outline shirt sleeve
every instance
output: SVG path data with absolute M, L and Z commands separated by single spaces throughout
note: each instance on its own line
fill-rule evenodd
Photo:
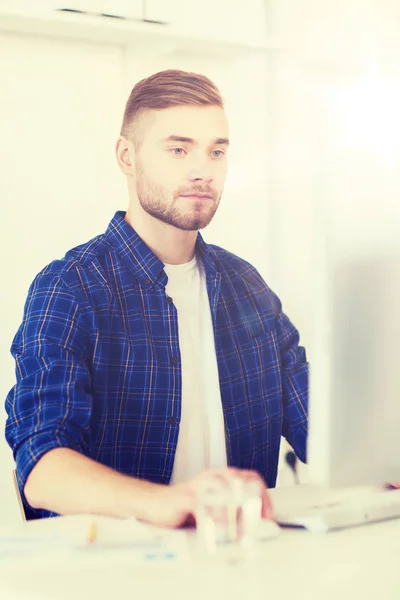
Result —
M 90 436 L 90 420 L 92 409 L 90 373 L 84 361 L 85 340 L 82 312 L 73 295 L 60 277 L 46 274 L 38 276 L 31 285 L 25 306 L 23 320 L 11 346 L 11 352 L 16 362 L 16 384 L 9 394 L 6 401 L 7 420 L 6 425 L 6 438 L 13 451 L 16 464 L 18 484 L 24 501 L 27 505 L 23 491 L 28 476 L 41 457 L 53 448 L 67 447 L 83 453 L 89 444 Z
M 299 334 L 297 330 L 285 314 L 280 311 L 277 321 L 277 327 L 281 359 L 283 411 L 283 434 L 294 450 L 299 459 L 306 463 L 307 455 L 308 409 L 308 383 L 309 371 L 305 348 L 299 345 Z

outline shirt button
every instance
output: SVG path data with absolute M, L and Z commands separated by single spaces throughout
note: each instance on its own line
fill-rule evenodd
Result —
M 144 283 L 146 284 L 144 285 L 150 285 L 151 284 L 151 280 L 150 279 L 146 279 Z
M 168 304 L 172 304 L 173 303 L 173 299 L 169 296 L 166 297 L 166 301 Z
M 177 417 L 173 416 L 174 417 L 170 417 L 169 422 L 171 424 L 176 424 L 178 421 Z
M 178 358 L 174 356 L 173 356 L 171 360 L 171 361 L 173 365 L 177 365 L 178 363 Z

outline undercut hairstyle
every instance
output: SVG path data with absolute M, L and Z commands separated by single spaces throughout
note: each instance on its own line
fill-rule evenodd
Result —
M 156 73 L 138 82 L 133 88 L 127 101 L 120 133 L 124 137 L 133 139 L 136 151 L 141 146 L 140 121 L 145 112 L 149 110 L 159 110 L 182 105 L 217 106 L 223 108 L 224 104 L 221 94 L 216 86 L 208 77 L 196 73 L 170 69 Z

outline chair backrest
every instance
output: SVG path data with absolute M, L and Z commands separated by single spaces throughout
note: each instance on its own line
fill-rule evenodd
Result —
M 27 520 L 21 496 L 19 489 L 16 472 L 16 470 L 13 470 L 12 474 L 14 486 L 18 503 L 22 520 L 25 521 Z

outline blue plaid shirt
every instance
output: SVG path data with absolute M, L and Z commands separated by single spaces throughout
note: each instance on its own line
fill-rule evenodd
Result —
M 125 221 L 123 212 L 117 212 L 105 233 L 72 250 L 61 260 L 54 261 L 37 275 L 30 288 L 25 307 L 23 321 L 10 348 L 16 361 L 16 384 L 7 397 L 6 439 L 14 451 L 18 481 L 24 502 L 23 489 L 29 473 L 41 457 L 52 448 L 68 447 L 127 475 L 167 484 L 170 480 L 178 438 L 181 409 L 181 368 L 176 307 L 167 301 L 164 265 Z M 223 249 L 206 244 L 199 233 L 195 251 L 204 264 L 213 323 L 224 417 L 228 465 L 257 470 L 271 487 L 275 486 L 281 435 L 285 436 L 301 460 L 306 460 L 308 373 L 305 351 L 299 344 L 298 332 L 282 311 L 280 301 L 250 264 Z M 32 510 L 32 516 L 49 516 L 54 513 Z

